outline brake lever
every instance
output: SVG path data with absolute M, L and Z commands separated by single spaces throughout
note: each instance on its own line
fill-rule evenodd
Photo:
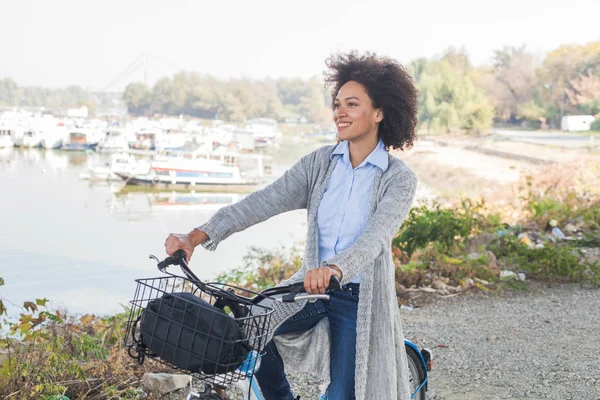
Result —
M 160 272 L 165 273 L 166 269 L 164 263 L 164 261 L 160 261 L 157 257 L 150 253 L 149 258 L 155 260 L 157 263 L 157 268 L 158 268 Z

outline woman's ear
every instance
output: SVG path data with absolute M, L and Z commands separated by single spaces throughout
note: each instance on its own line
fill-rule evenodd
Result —
M 375 119 L 376 122 L 378 123 L 382 121 L 384 118 L 383 111 L 380 107 L 380 109 L 377 109 Z

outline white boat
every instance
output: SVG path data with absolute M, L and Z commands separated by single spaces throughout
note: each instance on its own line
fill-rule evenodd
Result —
M 74 128 L 69 131 L 69 135 L 66 143 L 62 145 L 61 149 L 65 150 L 76 151 L 95 150 L 98 144 L 98 141 L 94 134 L 89 130 L 85 128 Z
M 135 132 L 135 142 L 129 145 L 130 148 L 140 150 L 155 150 L 156 146 L 156 140 L 157 132 L 153 130 L 149 129 L 141 129 Z
M 149 173 L 151 164 L 146 160 L 136 160 L 134 156 L 126 153 L 115 153 L 111 155 L 111 161 L 105 165 L 90 168 L 80 174 L 80 178 L 95 181 L 121 181 L 124 179 L 118 174 L 133 175 L 144 175 Z
M 54 122 L 46 125 L 43 129 L 43 137 L 40 143 L 41 147 L 45 149 L 60 149 L 67 141 L 69 136 L 69 132 L 67 127 L 62 123 L 54 123 Z
M 127 150 L 129 147 L 129 143 L 127 138 L 125 134 L 122 130 L 113 128 L 106 131 L 104 136 L 99 142 L 96 150 L 102 153 L 111 152 L 121 152 Z
M 38 147 L 41 145 L 41 142 L 44 138 L 43 133 L 39 130 L 32 129 L 24 130 L 23 135 L 20 140 L 19 146 L 27 148 Z
M 186 133 L 178 132 L 166 132 L 156 136 L 155 148 L 159 151 L 182 151 L 188 141 L 188 136 Z
M 0 126 L 0 148 L 10 148 L 14 147 L 14 144 L 13 139 L 11 134 L 12 132 L 10 129 L 4 128 Z
M 170 157 L 158 156 L 152 162 L 150 171 L 146 174 L 135 174 L 115 173 L 131 185 L 140 185 L 164 188 L 182 188 L 215 191 L 233 191 L 238 192 L 255 190 L 263 181 L 261 176 L 246 177 L 240 172 L 240 168 L 236 163 L 236 158 L 232 155 L 222 155 L 217 159 L 213 159 L 201 157 L 187 156 Z

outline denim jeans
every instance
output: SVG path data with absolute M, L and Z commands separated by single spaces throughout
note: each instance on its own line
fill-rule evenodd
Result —
M 313 303 L 309 303 L 299 312 L 285 322 L 275 331 L 275 335 L 290 333 L 303 332 L 315 326 L 319 320 L 325 317 L 329 319 L 331 338 L 330 372 L 331 382 L 328 389 L 328 400 L 355 400 L 354 384 L 356 353 L 356 323 L 358 303 L 358 289 L 353 285 L 352 289 L 345 287 L 343 289 L 329 292 L 331 298 L 329 302 L 320 300 Z M 282 360 L 273 341 L 267 344 L 260 368 L 255 374 L 265 400 L 294 400 L 293 396 L 285 374 Z

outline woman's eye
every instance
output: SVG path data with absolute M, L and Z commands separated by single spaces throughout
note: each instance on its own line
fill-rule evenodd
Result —
M 338 109 L 340 106 L 340 104 L 334 104 L 333 108 L 336 109 Z
M 352 102 L 348 104 L 349 107 L 353 107 L 357 105 L 356 103 L 352 103 Z

